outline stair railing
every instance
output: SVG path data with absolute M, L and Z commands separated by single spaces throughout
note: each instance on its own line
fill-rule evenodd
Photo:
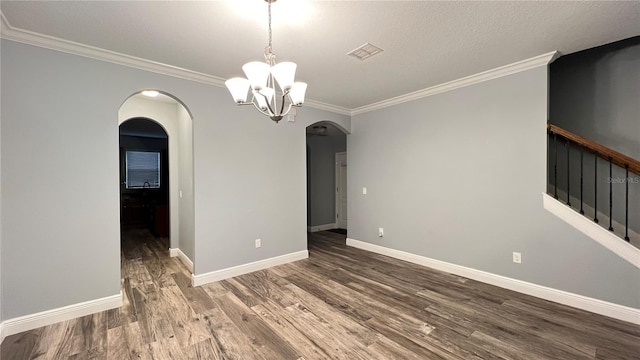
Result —
M 553 177 L 553 196 L 559 200 L 558 191 L 558 161 L 559 143 L 564 143 L 566 154 L 566 204 L 571 207 L 571 146 L 578 147 L 580 154 L 580 186 L 579 193 L 580 207 L 576 210 L 584 215 L 584 186 L 585 178 L 584 173 L 585 153 L 590 153 L 594 155 L 594 195 L 593 202 L 594 214 L 593 221 L 599 224 L 598 213 L 598 158 L 604 159 L 608 163 L 609 177 L 608 181 L 609 189 L 609 199 L 608 203 L 609 219 L 608 230 L 613 232 L 613 210 L 614 206 L 613 183 L 623 181 L 614 181 L 613 170 L 614 165 L 624 170 L 626 175 L 624 179 L 625 189 L 624 239 L 629 242 L 629 183 L 640 184 L 640 161 L 623 154 L 552 124 L 548 124 L 549 150 L 553 149 L 553 154 L 549 153 L 549 161 L 553 161 L 553 171 L 548 174 Z M 629 176 L 634 173 L 637 177 Z

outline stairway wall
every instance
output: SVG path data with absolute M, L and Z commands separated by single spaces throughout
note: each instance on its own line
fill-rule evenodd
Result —
M 550 65 L 549 122 L 576 134 L 592 140 L 636 159 L 640 159 L 640 100 L 640 36 L 563 56 Z M 608 213 L 609 197 L 609 183 L 613 183 L 613 196 L 614 202 L 613 219 L 624 224 L 625 181 L 629 181 L 629 207 L 630 211 L 629 228 L 636 232 L 640 232 L 640 175 L 631 173 L 627 179 L 624 170 L 614 166 L 610 177 L 608 163 L 601 158 L 598 162 L 598 171 L 595 176 L 598 186 L 598 208 Z M 586 153 L 583 171 L 585 175 L 583 197 L 586 204 L 593 207 L 595 202 L 594 187 L 594 157 Z M 571 195 L 580 199 L 580 151 L 574 147 L 570 152 L 571 175 L 570 184 Z M 565 145 L 561 142 L 558 147 L 558 188 L 567 192 L 567 155 Z M 549 183 L 555 185 L 553 174 L 554 154 L 554 147 L 552 142 L 549 149 Z

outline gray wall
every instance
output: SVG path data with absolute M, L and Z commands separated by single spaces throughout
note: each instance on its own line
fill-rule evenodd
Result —
M 193 261 L 195 254 L 194 221 L 194 200 L 193 177 L 193 133 L 192 120 L 187 110 L 182 106 L 178 106 L 178 141 L 180 148 L 178 153 L 179 161 L 179 188 L 183 195 L 179 199 L 179 247 L 182 252 Z
M 640 36 L 603 46 L 564 56 L 550 65 L 549 122 L 579 135 L 597 142 L 636 159 L 640 158 Z M 630 228 L 640 233 L 640 175 L 630 173 L 629 194 Z M 600 160 L 598 166 L 598 209 L 608 215 L 609 193 L 609 169 L 606 160 Z M 585 175 L 583 196 L 585 203 L 594 206 L 594 160 L 592 155 L 586 153 L 583 171 Z M 624 201 L 625 197 L 625 183 L 613 182 L 613 219 L 623 224 L 625 217 Z M 571 193 L 575 198 L 580 198 L 580 154 L 577 148 L 571 150 Z M 567 157 L 564 142 L 558 146 L 558 187 L 565 193 L 567 188 L 566 161 Z M 553 169 L 553 143 L 550 152 L 549 184 L 554 184 Z M 623 179 L 626 175 L 623 169 L 613 166 L 613 179 Z
M 195 253 L 196 275 L 306 249 L 305 126 L 321 120 L 331 120 L 350 130 L 350 117 L 305 107 L 299 111 L 296 122 L 275 124 L 251 108 L 236 106 L 225 89 L 9 41 L 2 39 L 1 44 L 1 100 L 2 204 L 2 294 L 3 320 L 113 295 L 120 292 L 118 153 L 118 109 L 131 94 L 146 88 L 155 88 L 172 94 L 184 102 L 193 115 Z M 254 249 L 253 241 L 262 237 L 262 248 Z M 44 96 L 34 96 L 34 88 Z
M 119 242 L 118 159 L 113 149 L 118 148 L 117 110 L 126 95 L 117 99 L 105 91 L 114 83 L 107 74 L 93 73 L 91 61 L 2 40 L 1 88 L 2 114 L 2 174 L 2 234 L 4 250 L 1 261 L 4 277 L 2 302 L 5 319 L 117 294 L 119 290 Z M 33 96 L 35 89 L 43 96 Z
M 311 136 L 307 135 L 307 142 L 309 154 L 309 159 L 307 164 L 308 178 L 308 188 L 307 188 L 309 200 L 308 207 L 308 226 L 315 226 L 335 223 L 335 153 L 346 151 L 346 135 L 336 130 L 327 136 Z
M 640 35 L 638 37 L 561 57 L 550 66 L 550 122 L 572 132 L 602 144 L 636 159 L 640 159 Z
M 204 273 L 293 252 L 306 250 L 306 145 L 305 126 L 321 120 L 331 120 L 350 130 L 350 117 L 306 107 L 298 111 L 295 123 L 274 123 L 259 115 L 251 108 L 228 105 L 226 89 L 220 89 L 224 96 L 220 102 L 232 108 L 226 112 L 224 121 L 203 121 L 194 113 L 194 146 L 196 246 L 196 273 Z M 254 241 L 257 237 L 262 239 L 262 247 L 255 250 Z
M 348 138 L 348 172 L 349 232 L 351 238 L 455 264 L 640 309 L 640 271 L 543 209 L 542 196 L 546 186 L 547 68 L 541 67 L 527 71 L 353 117 L 351 134 Z M 512 251 L 522 252 L 523 261 L 520 265 L 512 263 Z M 377 227 L 384 227 L 385 237 L 377 237 Z M 362 195 L 361 188 L 367 186 L 369 195 Z
M 3 287 L 2 264 L 2 232 L 3 234 L 2 225 L 2 188 L 2 165 L 1 167 L 2 159 L 2 120 L 3 114 L 1 105 L 3 101 L 0 101 L 0 324 L 2 324 L 4 318 L 3 313 L 2 301 L 3 297 L 2 291 Z M 2 61 L 0 56 L 0 69 L 2 68 Z M 0 80 L 2 76 L 1 70 L 0 71 Z

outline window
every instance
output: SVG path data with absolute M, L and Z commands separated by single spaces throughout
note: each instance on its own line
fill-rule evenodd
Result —
M 126 151 L 126 188 L 130 189 L 153 188 L 160 188 L 160 152 L 134 151 Z

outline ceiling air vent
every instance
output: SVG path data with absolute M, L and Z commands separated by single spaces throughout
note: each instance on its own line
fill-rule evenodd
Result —
M 351 56 L 361 61 L 363 61 L 383 51 L 383 49 L 369 43 L 365 43 L 365 44 L 351 51 L 347 55 Z

